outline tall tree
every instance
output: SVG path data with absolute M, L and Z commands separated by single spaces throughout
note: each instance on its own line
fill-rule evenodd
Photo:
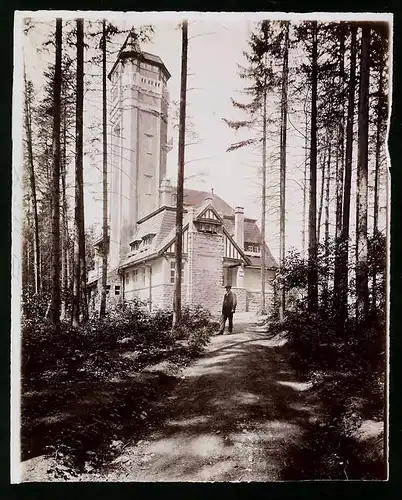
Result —
M 308 190 L 307 176 L 309 159 L 308 142 L 308 122 L 307 99 L 307 95 L 304 104 L 305 125 L 304 148 L 304 160 L 303 183 L 303 218 L 302 225 L 303 223 L 302 236 L 302 256 L 305 260 L 306 240 L 306 225 L 307 199 L 307 188 Z
M 62 212 L 62 292 L 62 318 L 66 317 L 68 305 L 69 275 L 69 242 L 68 219 L 68 209 L 66 185 L 67 169 L 67 114 L 66 105 L 64 106 L 63 121 L 63 152 L 61 176 L 61 190 Z
M 61 241 L 62 247 L 62 318 L 66 319 L 71 310 L 71 300 L 72 294 L 71 277 L 73 266 L 71 260 L 71 239 L 69 227 L 69 222 L 70 216 L 69 212 L 68 187 L 68 176 L 69 164 L 71 159 L 75 153 L 75 145 L 73 141 L 73 136 L 70 132 L 75 120 L 75 87 L 73 65 L 73 61 L 67 53 L 63 56 L 62 75 L 62 92 L 61 99 L 62 109 L 61 132 L 62 141 L 61 200 L 62 215 L 61 220 L 62 227 L 61 231 L 62 235 Z M 67 32 L 67 41 L 70 33 Z
M 318 78 L 318 26 L 316 21 L 310 22 L 311 36 L 311 114 L 310 137 L 310 174 L 309 197 L 309 237 L 308 260 L 308 308 L 309 312 L 316 312 L 318 304 L 318 284 L 317 261 L 317 198 L 316 200 L 317 192 L 317 100 Z
M 61 84 L 62 36 L 62 19 L 57 17 L 56 22 L 55 47 L 55 67 L 53 97 L 53 162 L 52 185 L 52 261 L 51 265 L 52 269 L 51 277 L 52 285 L 51 306 L 50 310 L 52 322 L 58 330 L 60 323 L 60 308 L 61 304 L 60 287 L 60 165 L 61 161 L 60 140 L 61 104 Z
M 107 173 L 107 84 L 106 50 L 107 44 L 106 19 L 103 19 L 102 28 L 102 37 L 101 41 L 102 49 L 102 112 L 103 156 L 103 180 L 102 184 L 103 188 L 103 226 L 102 230 L 103 234 L 102 255 L 101 301 L 100 306 L 100 318 L 104 317 L 106 312 L 107 278 L 108 256 L 108 208 L 107 189 L 108 184 Z
M 322 213 L 324 204 L 325 178 L 325 174 L 327 159 L 327 153 L 329 154 L 330 147 L 328 145 L 329 141 L 327 139 L 327 144 L 325 145 L 324 150 L 320 159 L 321 161 L 321 187 L 320 192 L 319 205 L 317 219 L 317 244 L 321 243 L 320 242 L 321 228 Z M 328 147 L 328 152 L 326 151 Z
M 262 171 L 261 200 L 261 263 L 260 277 L 261 287 L 261 302 L 260 306 L 262 315 L 264 314 L 266 309 L 266 295 L 265 291 L 266 277 L 266 243 L 265 245 L 266 237 L 266 198 L 267 176 L 267 97 L 267 93 L 266 82 L 264 82 L 263 96 L 262 119 L 262 160 L 261 173 Z
M 368 276 L 367 260 L 368 256 L 367 239 L 368 183 L 368 142 L 369 120 L 369 90 L 370 68 L 369 60 L 370 44 L 370 24 L 363 24 L 362 28 L 361 45 L 360 74 L 359 97 L 358 128 L 358 149 L 356 199 L 356 315 L 358 320 L 362 320 L 368 315 L 369 309 Z
M 323 305 L 324 311 L 328 307 L 329 284 L 329 278 L 330 268 L 329 264 L 330 254 L 330 198 L 331 172 L 331 141 L 329 141 L 328 150 L 327 166 L 326 170 L 325 183 L 325 214 L 324 229 L 325 233 L 324 238 L 324 258 L 326 273 L 323 284 Z
M 241 68 L 240 77 L 247 80 L 251 83 L 243 92 L 252 98 L 249 103 L 241 103 L 231 98 L 234 107 L 248 114 L 248 119 L 235 121 L 223 119 L 230 128 L 237 130 L 245 128 L 256 132 L 255 136 L 233 144 L 227 150 L 233 151 L 243 147 L 252 146 L 258 146 L 261 151 L 261 233 L 261 271 L 260 275 L 261 289 L 260 309 L 263 313 L 266 308 L 266 299 L 265 295 L 266 277 L 265 259 L 266 251 L 265 237 L 266 215 L 267 167 L 267 127 L 274 121 L 268 118 L 267 99 L 269 93 L 275 85 L 275 81 L 271 65 L 268 65 L 268 52 L 272 44 L 272 24 L 268 21 L 262 21 L 255 32 L 251 34 L 249 45 L 250 51 L 244 54 L 248 63 L 248 68 Z
M 178 160 L 177 193 L 176 220 L 175 267 L 175 282 L 174 297 L 173 320 L 173 328 L 181 318 L 181 288 L 182 252 L 183 206 L 183 195 L 184 173 L 185 150 L 186 108 L 187 74 L 188 31 L 188 20 L 182 21 L 182 50 L 181 73 L 180 108 L 179 135 Z
M 335 259 L 334 282 L 334 300 L 335 310 L 338 310 L 339 299 L 339 295 L 341 287 L 341 272 L 342 266 L 341 262 L 342 242 L 343 210 L 343 196 L 345 169 L 345 75 L 345 44 L 346 28 L 342 21 L 339 26 L 339 55 L 338 98 L 338 111 L 339 117 L 338 122 L 338 142 L 335 154 L 336 160 L 336 210 L 335 233 Z
M 35 278 L 34 282 L 35 286 L 35 293 L 39 293 L 41 289 L 40 255 L 40 243 L 39 228 L 38 207 L 36 183 L 35 169 L 34 166 L 33 143 L 32 133 L 31 114 L 32 90 L 32 86 L 31 82 L 28 82 L 26 77 L 25 64 L 24 65 L 25 100 L 25 124 L 27 147 L 28 157 L 29 173 L 30 187 L 32 203 L 34 223 L 34 260 Z
M 280 149 L 280 267 L 283 268 L 285 264 L 285 257 L 286 243 L 285 239 L 286 203 L 286 171 L 287 149 L 287 129 L 288 107 L 289 64 L 289 34 L 290 22 L 285 22 L 283 27 L 284 31 L 283 53 L 282 70 L 281 114 Z M 280 297 L 280 319 L 283 320 L 285 308 L 285 289 L 282 285 Z
M 380 175 L 382 160 L 382 153 L 384 138 L 386 131 L 387 101 L 387 96 L 384 89 L 385 79 L 387 40 L 387 28 L 380 24 L 375 31 L 376 36 L 375 39 L 376 43 L 377 67 L 378 74 L 377 81 L 377 101 L 375 111 L 376 115 L 375 132 L 375 160 L 373 204 L 373 241 L 379 240 L 379 204 L 380 182 Z M 375 316 L 377 313 L 377 275 L 379 266 L 376 261 L 372 267 L 372 311 Z
M 85 254 L 84 204 L 83 183 L 83 108 L 84 86 L 84 23 L 83 19 L 77 19 L 77 75 L 76 94 L 77 98 L 76 103 L 76 147 L 75 170 L 75 215 L 74 219 L 75 225 L 74 275 L 74 292 L 73 315 L 73 325 L 77 326 L 80 321 L 80 314 L 82 310 L 83 320 L 87 318 L 88 313 L 86 299 L 86 277 Z
M 338 145 L 336 155 L 336 229 L 335 234 L 337 248 L 339 247 L 340 237 L 342 229 L 342 212 L 344 167 L 344 132 L 345 126 L 344 122 L 345 106 L 344 92 L 345 56 L 345 25 L 341 22 L 339 26 L 339 73 L 338 92 L 339 108 Z
M 342 225 L 339 269 L 339 281 L 340 285 L 334 288 L 335 309 L 339 311 L 338 317 L 341 324 L 347 319 L 347 297 L 349 270 L 348 262 L 349 258 L 350 207 L 353 152 L 353 136 L 355 109 L 356 69 L 357 45 L 357 26 L 351 23 L 350 57 L 349 66 L 348 99 L 348 103 L 346 129 L 345 172 L 344 179 L 343 202 Z

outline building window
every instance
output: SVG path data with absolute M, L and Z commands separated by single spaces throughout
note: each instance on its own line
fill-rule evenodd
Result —
M 151 234 L 147 235 L 143 238 L 143 244 L 144 246 L 148 246 L 151 245 L 155 235 Z
M 126 284 L 129 284 L 130 282 L 130 272 L 127 272 L 126 275 L 126 279 L 125 277 L 126 281 Z
M 170 283 L 173 284 L 175 283 L 175 261 L 171 261 L 170 268 Z M 184 280 L 184 263 L 182 261 L 181 279 L 183 283 Z
M 260 253 L 260 244 L 256 243 L 245 242 L 245 251 L 247 252 L 256 253 Z
M 110 291 L 111 285 L 106 285 L 106 294 L 108 295 Z
M 143 282 L 144 287 L 146 283 L 146 269 L 147 268 L 143 267 L 142 272 Z
M 138 269 L 134 269 L 133 272 L 133 282 L 136 283 L 138 282 Z
M 116 296 L 120 295 L 120 285 L 115 285 L 115 294 Z
M 136 241 L 130 244 L 130 246 L 132 251 L 137 251 L 139 248 L 141 241 L 137 240 L 139 241 Z
M 216 234 L 217 232 L 217 228 L 215 224 L 201 223 L 199 225 L 199 231 L 204 232 L 212 233 Z

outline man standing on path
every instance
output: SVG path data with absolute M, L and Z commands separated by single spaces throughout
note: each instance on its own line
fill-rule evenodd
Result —
M 221 320 L 220 329 L 218 335 L 223 335 L 225 328 L 227 318 L 229 322 L 228 329 L 229 334 L 231 334 L 233 330 L 233 315 L 236 309 L 237 303 L 237 299 L 235 294 L 231 290 L 231 286 L 227 284 L 226 288 L 226 292 L 224 296 L 222 310 L 222 316 Z

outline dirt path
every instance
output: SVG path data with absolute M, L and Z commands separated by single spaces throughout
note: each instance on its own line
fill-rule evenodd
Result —
M 286 464 L 287 450 L 302 437 L 304 430 L 310 419 L 314 418 L 315 407 L 304 392 L 308 385 L 298 378 L 287 362 L 287 351 L 283 341 L 270 338 L 249 328 L 241 328 L 242 332 L 231 335 L 214 337 L 204 356 L 183 372 L 183 379 L 157 408 L 158 421 L 141 442 L 126 449 L 116 462 L 114 468 L 102 477 L 81 477 L 80 481 L 144 481 L 148 482 L 191 481 L 273 481 L 280 480 L 281 471 Z

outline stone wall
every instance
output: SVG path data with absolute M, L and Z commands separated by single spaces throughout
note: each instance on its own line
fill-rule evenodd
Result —
M 236 311 L 239 312 L 246 312 L 246 308 L 247 304 L 246 299 L 246 291 L 244 288 L 240 288 L 232 287 L 232 292 L 236 294 L 237 302 L 237 306 Z M 223 288 L 222 299 L 223 302 L 223 295 L 225 291 Z
M 261 293 L 260 292 L 246 291 L 246 312 L 260 312 Z M 273 298 L 273 293 L 267 292 L 266 291 L 265 295 L 267 311 L 268 311 L 272 308 Z
M 166 284 L 164 285 L 157 285 L 152 288 L 152 310 L 154 311 L 157 309 L 173 309 L 174 284 Z M 129 301 L 136 297 L 143 301 L 149 305 L 149 287 L 139 289 L 127 291 L 125 294 L 125 299 Z M 184 285 L 182 285 L 182 305 L 186 304 L 187 291 L 187 287 Z
M 223 252 L 223 238 L 222 234 L 214 234 L 199 232 L 193 228 L 189 229 L 188 252 L 188 290 L 187 301 L 190 306 L 200 305 L 216 314 L 220 312 L 222 302 Z

